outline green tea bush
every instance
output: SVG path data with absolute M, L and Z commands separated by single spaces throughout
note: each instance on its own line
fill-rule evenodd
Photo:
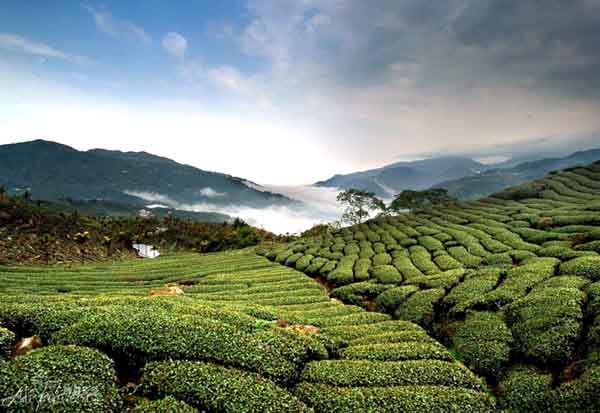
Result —
M 335 285 L 344 285 L 351 284 L 354 280 L 354 269 L 353 271 L 354 261 L 345 261 L 347 262 L 340 261 L 336 268 L 332 271 L 328 273 L 326 277 L 328 281 Z
M 452 343 L 454 347 L 468 366 L 478 373 L 498 378 L 500 373 L 510 360 L 510 352 L 513 339 L 511 332 L 500 314 L 491 312 L 474 312 L 468 314 L 465 321 L 457 322 L 453 325 L 454 331 L 452 338 Z
M 15 341 L 16 336 L 13 332 L 5 328 L 0 327 L 0 361 L 3 359 L 7 359 L 10 355 L 12 347 Z
M 444 305 L 450 308 L 460 303 L 468 301 L 493 290 L 497 284 L 501 273 L 500 269 L 496 269 L 495 271 L 485 271 L 477 272 L 475 276 L 470 277 L 452 289 L 448 295 L 444 299 Z
M 379 253 L 374 256 L 373 255 L 372 261 L 374 266 L 387 265 L 391 264 L 392 262 L 392 258 L 389 254 L 385 253 Z
M 429 235 L 425 235 L 418 238 L 419 244 L 426 248 L 427 250 L 431 252 L 439 250 L 444 250 L 444 247 L 441 241 Z
M 550 247 L 545 247 L 539 250 L 538 253 L 539 256 L 550 257 L 554 257 L 564 261 L 579 257 L 598 255 L 593 251 L 576 251 L 570 248 L 566 248 L 561 246 L 548 246 Z
M 176 399 L 170 396 L 168 396 L 163 399 L 154 401 L 152 400 L 143 400 L 136 404 L 134 408 L 128 410 L 128 413 L 198 413 L 199 411 L 185 402 Z
M 577 340 L 581 332 L 583 316 L 582 308 L 585 298 L 584 293 L 575 288 L 546 288 L 535 290 L 527 296 L 514 302 L 507 307 L 507 317 L 516 340 L 516 349 L 523 354 L 546 365 L 563 366 L 570 361 L 574 353 Z
M 407 300 L 398 307 L 394 314 L 396 318 L 409 321 L 414 322 L 425 327 L 429 327 L 434 319 L 434 307 L 444 296 L 446 292 L 442 289 L 431 289 L 427 290 L 419 291 L 410 296 Z
M 310 264 L 305 270 L 306 273 L 310 274 L 314 274 L 319 273 L 322 268 L 329 262 L 326 258 L 318 257 L 312 260 Z
M 387 284 L 398 284 L 402 282 L 402 277 L 399 271 L 394 266 L 390 265 L 377 265 L 372 268 L 372 276 L 377 279 L 380 283 Z
M 462 413 L 466 412 L 477 413 L 488 413 L 493 411 L 495 406 L 493 398 L 485 392 L 454 387 L 438 386 L 408 386 L 386 387 L 338 387 L 321 384 L 300 383 L 294 390 L 295 394 L 318 412 L 328 413 L 357 412 L 390 413 L 410 412 L 419 413 L 433 412 Z
M 452 357 L 446 348 L 439 343 L 412 341 L 414 342 L 387 343 L 379 344 L 353 345 L 349 347 L 342 349 L 339 354 L 341 359 L 388 361 L 425 360 L 440 360 L 451 361 Z
M 380 294 L 377 298 L 376 301 L 377 308 L 382 310 L 388 313 L 393 313 L 396 309 L 399 306 L 411 296 L 411 295 L 419 290 L 418 286 L 410 285 L 405 285 L 407 286 L 402 286 L 388 289 Z
M 438 273 L 439 269 L 431 259 L 431 255 L 424 247 L 420 246 L 413 246 L 409 248 L 410 252 L 410 257 L 414 265 L 421 271 L 426 274 Z
M 289 249 L 279 252 L 275 258 L 275 260 L 277 263 L 284 264 L 288 258 L 294 254 L 293 250 Z
M 299 271 L 305 271 L 310 265 L 315 256 L 311 255 L 304 255 L 304 256 L 297 260 L 295 266 L 295 268 Z
M 482 261 L 481 257 L 474 255 L 468 252 L 466 248 L 462 246 L 452 247 L 448 248 L 448 253 L 454 258 L 460 262 L 468 268 L 476 268 L 481 265 Z
M 500 386 L 501 390 L 499 397 L 499 406 L 509 412 L 548 412 L 557 410 L 551 410 L 550 401 L 552 386 L 552 375 L 538 372 L 535 368 L 527 366 L 515 366 L 510 370 L 502 381 Z
M 22 412 L 38 411 L 45 412 L 119 412 L 122 408 L 122 401 L 115 385 L 115 373 L 112 361 L 105 355 L 95 350 L 73 346 L 50 346 L 30 352 L 8 363 L 0 363 L 0 400 L 9 411 Z
M 241 412 L 307 412 L 312 411 L 307 406 L 283 388 L 257 374 L 215 365 L 209 363 L 182 361 L 149 362 L 144 368 L 142 387 L 145 392 L 161 397 L 168 396 L 175 397 L 201 410 L 236 413 Z
M 461 263 L 444 252 L 444 253 L 437 255 L 434 259 L 435 264 L 443 271 L 451 270 L 456 269 L 463 268 L 463 265 Z
M 273 328 L 251 332 L 240 330 L 237 326 L 219 321 L 198 316 L 173 314 L 155 309 L 143 309 L 124 311 L 117 309 L 90 317 L 60 331 L 53 336 L 53 341 L 62 344 L 74 344 L 101 349 L 116 358 L 142 365 L 148 361 L 168 359 L 182 359 L 212 361 L 240 367 L 263 374 L 278 381 L 286 382 L 293 379 L 302 363 L 310 359 L 312 351 L 304 340 L 295 334 Z
M 0 324 L 5 326 L 20 336 L 27 336 L 36 335 L 40 336 L 42 340 L 47 341 L 53 333 L 78 321 L 89 314 L 93 314 L 102 310 L 98 310 L 90 307 L 80 307 L 68 302 L 49 301 L 33 298 L 20 303 L 14 303 L 6 302 L 0 303 Z
M 359 258 L 356 262 L 354 266 L 354 277 L 356 281 L 364 281 L 370 278 L 371 259 L 367 258 Z
M 571 276 L 563 275 L 561 276 L 555 276 L 546 280 L 539 284 L 535 286 L 533 291 L 539 290 L 547 288 L 570 288 L 580 290 L 582 290 L 592 282 L 588 278 L 579 276 Z
M 453 287 L 457 285 L 460 281 L 464 273 L 464 269 L 454 269 L 456 270 L 451 270 L 441 273 L 429 276 L 424 276 L 411 279 L 407 281 L 407 284 L 418 285 L 422 289 L 439 288 L 449 290 Z
M 437 341 L 432 338 L 423 330 L 418 330 L 414 329 L 414 330 L 392 332 L 377 334 L 355 339 L 348 342 L 348 346 L 354 346 L 376 344 L 382 344 L 397 343 L 418 341 L 424 343 L 428 342 L 431 343 L 437 343 Z
M 600 256 L 589 256 L 576 258 L 569 261 L 562 263 L 560 267 L 560 273 L 565 274 L 581 276 L 585 276 L 593 281 L 600 281 Z
M 375 297 L 392 287 L 391 285 L 378 284 L 371 282 L 360 282 L 336 288 L 331 291 L 331 297 L 336 298 L 348 303 L 356 305 L 360 305 L 364 298 L 369 297 Z
M 593 251 L 597 253 L 600 253 L 600 240 L 595 240 L 597 241 L 593 241 L 577 245 L 574 247 L 576 251 Z
M 338 261 L 334 260 L 329 260 L 320 268 L 320 272 L 321 274 L 326 276 L 331 272 L 335 270 L 338 264 Z
M 400 256 L 395 257 L 392 263 L 395 268 L 400 272 L 402 276 L 405 280 L 409 280 L 409 279 L 423 276 L 423 273 L 419 269 L 415 267 L 410 258 L 402 255 L 398 255 Z
M 414 323 L 400 320 L 392 320 L 369 325 L 351 325 L 334 327 L 323 329 L 323 333 L 328 336 L 334 338 L 339 338 L 345 340 L 350 341 L 369 336 L 393 332 L 418 331 L 423 332 L 422 328 Z
M 306 382 L 326 384 L 336 386 L 351 386 L 356 387 L 425 385 L 436 386 L 449 386 L 462 387 L 477 390 L 483 390 L 482 381 L 467 369 L 461 368 L 458 364 L 439 360 L 417 360 L 396 362 L 353 360 L 322 360 L 308 363 L 302 373 L 301 380 Z

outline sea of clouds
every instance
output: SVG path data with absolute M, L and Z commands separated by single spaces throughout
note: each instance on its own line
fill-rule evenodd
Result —
M 318 224 L 339 220 L 343 212 L 343 208 L 337 203 L 336 198 L 339 190 L 335 188 L 325 188 L 313 186 L 274 186 L 266 185 L 259 187 L 263 190 L 281 194 L 302 202 L 302 205 L 286 206 L 275 206 L 264 208 L 256 208 L 239 205 L 219 205 L 206 202 L 194 204 L 182 204 L 164 195 L 158 193 L 142 191 L 126 191 L 127 194 L 140 198 L 149 203 L 148 207 L 166 206 L 182 210 L 198 212 L 217 212 L 240 218 L 254 226 L 266 229 L 277 234 L 293 233 L 300 233 Z M 205 192 L 214 191 L 210 188 L 205 188 Z

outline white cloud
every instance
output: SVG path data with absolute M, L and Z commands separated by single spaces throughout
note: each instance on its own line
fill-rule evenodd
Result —
M 36 56 L 43 58 L 63 60 L 70 63 L 79 64 L 87 64 L 91 62 L 88 58 L 81 56 L 70 54 L 43 43 L 34 42 L 22 36 L 9 33 L 0 33 L 0 48 Z
M 188 44 L 187 39 L 182 35 L 176 32 L 168 32 L 164 37 L 162 41 L 163 48 L 172 56 L 180 59 L 184 58 L 187 50 Z
M 222 193 L 217 191 L 212 188 L 208 187 L 200 189 L 199 191 L 200 195 L 210 198 L 214 198 L 221 197 L 225 196 L 225 193 Z
M 148 208 L 155 207 L 157 203 L 182 210 L 200 212 L 217 212 L 240 218 L 252 225 L 263 228 L 278 234 L 291 233 L 299 233 L 321 223 L 331 222 L 339 219 L 343 211 L 335 199 L 339 190 L 331 188 L 321 188 L 310 186 L 267 186 L 268 190 L 286 195 L 294 199 L 304 202 L 302 206 L 298 207 L 276 206 L 264 208 L 256 208 L 238 205 L 217 205 L 209 203 L 183 204 L 177 202 L 167 196 L 158 193 L 146 191 L 126 191 L 126 193 L 152 203 Z
M 152 37 L 140 26 L 128 21 L 116 19 L 108 10 L 98 10 L 90 6 L 85 6 L 86 10 L 92 15 L 96 27 L 102 32 L 112 37 L 119 38 L 132 38 L 146 45 L 152 44 Z

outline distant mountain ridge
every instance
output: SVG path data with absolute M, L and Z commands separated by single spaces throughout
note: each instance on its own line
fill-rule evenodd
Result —
M 247 184 L 246 180 L 221 173 L 205 171 L 188 165 L 180 164 L 170 159 L 143 152 L 125 152 L 96 149 L 83 152 L 62 144 L 41 140 L 0 146 L 0 183 L 11 192 L 29 190 L 35 199 L 56 200 L 67 198 L 82 200 L 106 200 L 137 204 L 143 202 L 165 204 L 172 208 L 182 204 L 240 205 L 259 208 L 277 205 L 288 205 L 296 202 L 282 195 L 260 190 Z
M 380 168 L 343 175 L 336 175 L 324 181 L 317 182 L 315 186 L 328 187 L 335 187 L 343 189 L 356 188 L 372 192 L 381 197 L 387 198 L 407 189 L 418 190 L 428 188 L 438 183 L 451 179 L 461 178 L 467 176 L 474 176 L 486 168 L 486 166 L 469 158 L 456 156 L 449 156 L 408 162 L 397 162 Z
M 588 164 L 600 159 L 600 148 L 576 152 L 564 158 L 550 158 L 524 162 L 509 168 L 499 168 L 489 169 L 475 176 L 468 176 L 457 179 L 452 179 L 436 184 L 434 187 L 447 189 L 450 195 L 463 200 L 470 200 L 484 197 L 502 190 L 508 187 L 515 186 L 528 181 L 542 177 L 552 171 L 571 167 L 575 166 Z

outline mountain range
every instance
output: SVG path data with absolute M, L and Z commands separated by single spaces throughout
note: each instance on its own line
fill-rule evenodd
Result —
M 600 159 L 600 149 L 592 149 L 573 153 L 567 157 L 538 159 L 522 162 L 511 160 L 496 164 L 486 165 L 466 157 L 456 156 L 446 156 L 410 162 L 398 162 L 375 169 L 343 175 L 336 175 L 327 180 L 318 182 L 314 185 L 325 187 L 336 187 L 342 189 L 356 188 L 369 191 L 383 198 L 390 198 L 404 190 L 421 190 L 433 187 L 447 189 L 450 195 L 462 200 L 476 199 L 524 182 L 541 177 L 551 171 L 589 163 Z
M 447 156 L 416 161 L 393 163 L 380 168 L 343 175 L 336 175 L 324 181 L 317 182 L 315 186 L 328 187 L 335 187 L 343 189 L 356 188 L 370 191 L 383 198 L 389 198 L 406 189 L 417 190 L 425 189 L 443 181 L 476 175 L 486 168 L 486 166 L 469 158 L 456 156 Z
M 156 204 L 168 207 L 203 204 L 220 205 L 235 205 L 259 208 L 276 205 L 289 205 L 297 202 L 282 195 L 263 190 L 257 185 L 244 179 L 220 173 L 207 171 L 144 152 L 125 152 L 97 149 L 82 151 L 57 143 L 41 140 L 0 146 L 0 184 L 10 192 L 29 191 L 33 198 L 53 201 L 68 198 L 76 200 L 96 200 L 111 201 L 129 204 Z
M 450 195 L 456 198 L 464 200 L 471 200 L 487 196 L 493 193 L 498 192 L 508 187 L 518 185 L 527 181 L 539 178 L 555 170 L 563 169 L 575 166 L 588 164 L 600 159 L 600 148 L 576 152 L 566 157 L 560 158 L 550 158 L 520 163 L 520 164 L 511 167 L 509 163 L 503 163 L 509 167 L 497 167 L 488 169 L 474 176 L 467 176 L 453 180 L 449 180 L 436 184 L 435 187 L 447 189 Z

